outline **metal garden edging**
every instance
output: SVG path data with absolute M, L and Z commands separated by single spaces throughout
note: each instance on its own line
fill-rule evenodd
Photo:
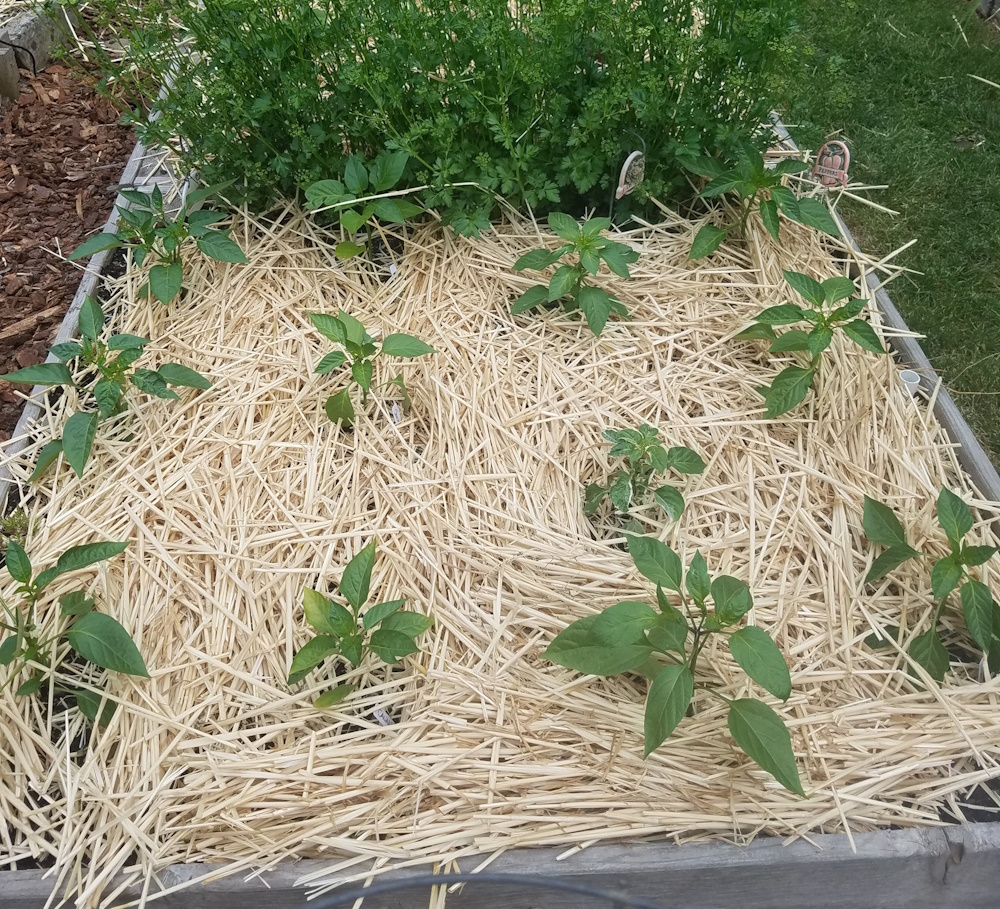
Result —
M 446 906 L 457 909 L 612 909 L 597 890 L 614 891 L 624 909 L 630 900 L 655 902 L 665 909 L 728 909 L 736 904 L 742 909 L 995 909 L 1000 903 L 1000 822 L 853 834 L 823 834 L 787 843 L 780 837 L 759 837 L 748 845 L 645 843 L 592 846 L 561 860 L 566 848 L 515 848 L 497 858 L 480 884 L 448 894 Z M 314 889 L 331 863 L 322 859 L 281 862 L 275 869 L 246 877 L 228 873 L 226 866 L 193 863 L 167 866 L 155 876 L 162 890 L 181 888 L 161 898 L 150 898 L 150 906 L 174 909 L 325 909 L 345 904 L 329 897 L 308 900 L 304 880 Z M 939 388 L 935 412 L 948 434 L 961 445 L 959 460 L 985 495 L 1000 501 L 1000 478 L 945 388 Z M 46 870 L 0 871 L 0 908 L 5 909 L 41 909 L 59 904 Z M 427 904 L 429 868 L 380 873 L 378 893 L 365 898 L 364 909 L 396 909 Z M 57 343 L 76 337 L 83 298 L 93 292 L 114 251 L 94 255 L 55 339 Z M 171 180 L 155 157 L 138 142 L 119 182 L 124 186 L 146 187 Z M 939 382 L 916 339 L 898 336 L 890 341 L 906 363 L 920 370 L 929 384 Z M 36 399 L 48 389 L 33 388 L 7 451 L 8 457 L 25 447 L 24 435 L 42 411 Z M 908 329 L 874 273 L 865 276 L 885 321 L 898 331 Z M 117 895 L 115 906 L 142 900 L 141 884 Z M 5 501 L 13 481 L 5 465 L 0 468 L 0 503 Z M 576 893 L 550 889 L 556 880 L 576 885 Z M 119 216 L 116 206 L 104 229 L 114 233 Z M 856 252 L 861 251 L 837 215 L 845 237 Z M 783 140 L 795 146 L 778 120 L 774 126 Z M 580 892 L 588 888 L 596 892 L 592 899 Z M 120 195 L 115 203 L 128 205 Z

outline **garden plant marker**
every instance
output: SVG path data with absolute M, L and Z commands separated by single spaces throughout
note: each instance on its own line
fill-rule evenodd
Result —
M 817 155 L 816 162 L 812 170 L 812 176 L 818 180 L 822 185 L 829 187 L 846 187 L 848 182 L 848 170 L 850 162 L 850 152 L 847 144 L 836 139 L 824 144 Z
M 621 170 L 615 194 L 615 199 L 620 200 L 624 196 L 632 193 L 644 179 L 645 171 L 645 154 L 640 151 L 633 151 L 626 160 Z

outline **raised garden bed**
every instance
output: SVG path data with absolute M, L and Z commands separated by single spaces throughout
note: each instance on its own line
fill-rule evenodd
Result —
M 876 598 L 859 583 L 871 554 L 859 535 L 858 502 L 874 475 L 892 488 L 919 535 L 934 535 L 928 489 L 964 481 L 953 449 L 930 413 L 901 396 L 892 362 L 842 348 L 810 408 L 778 425 L 762 421 L 753 388 L 767 368 L 754 351 L 723 340 L 778 295 L 781 264 L 826 275 L 839 268 L 824 242 L 803 230 L 782 253 L 758 226 L 745 250 L 726 247 L 706 270 L 685 262 L 695 225 L 681 221 L 623 238 L 643 252 L 634 280 L 615 287 L 633 314 L 596 340 L 573 317 L 509 317 L 509 299 L 527 285 L 510 265 L 538 236 L 526 225 L 504 227 L 477 243 L 448 238 L 432 225 L 411 237 L 388 283 L 359 263 L 336 264 L 324 234 L 291 210 L 274 223 L 240 222 L 236 235 L 251 254 L 249 267 L 195 261 L 185 298 L 168 310 L 133 299 L 140 282 L 134 274 L 109 282 L 117 329 L 154 337 L 160 350 L 211 375 L 215 389 L 174 406 L 154 400 L 132 406 L 99 441 L 83 478 L 57 468 L 29 499 L 38 562 L 86 538 L 134 539 L 125 563 L 100 574 L 94 593 L 137 636 L 154 677 L 149 683 L 115 678 L 108 690 L 123 706 L 77 762 L 60 760 L 83 719 L 62 713 L 0 777 L 35 780 L 27 789 L 0 788 L 5 817 L 32 817 L 38 828 L 18 834 L 61 872 L 9 872 L 25 908 L 50 886 L 114 905 L 122 886 L 137 896 L 209 875 L 232 878 L 177 891 L 175 906 L 286 905 L 291 881 L 314 890 L 386 867 L 455 859 L 469 871 L 502 849 L 491 870 L 549 870 L 655 897 L 689 887 L 708 904 L 760 880 L 762 905 L 837 906 L 881 894 L 882 905 L 987 905 L 997 868 L 995 825 L 969 825 L 947 832 L 859 833 L 883 825 L 932 825 L 969 785 L 988 778 L 999 738 L 992 683 L 978 683 L 976 661 L 959 655 L 946 685 L 926 693 L 913 685 L 900 656 L 862 647 L 870 631 L 927 608 L 925 589 L 890 586 Z M 602 427 L 654 421 L 668 440 L 700 449 L 710 468 L 684 489 L 691 505 L 682 523 L 659 532 L 752 582 L 758 623 L 774 631 L 792 665 L 795 690 L 787 710 L 810 799 L 796 799 L 733 749 L 716 708 L 705 703 L 648 762 L 641 762 L 641 684 L 626 680 L 587 680 L 540 659 L 544 644 L 571 619 L 616 599 L 649 595 L 627 559 L 581 512 L 582 486 L 607 471 L 598 439 Z M 282 683 L 294 642 L 301 641 L 301 588 L 337 576 L 347 557 L 375 532 L 381 541 L 375 584 L 436 617 L 431 639 L 404 672 L 369 671 L 360 692 L 330 713 Z M 328 383 L 309 375 L 323 349 L 303 313 L 349 306 L 371 325 L 409 331 L 435 344 L 439 356 L 406 371 L 414 409 L 400 424 L 377 406 L 350 434 L 332 427 L 321 410 Z M 592 845 L 625 838 L 754 840 L 746 852 L 733 845 Z M 292 856 L 317 858 L 243 884 L 235 876 Z M 72 400 L 45 401 L 40 425 L 57 428 Z M 6 698 L 7 724 L 35 724 L 28 703 Z M 782 839 L 846 828 L 850 834 L 784 849 Z M 23 480 L 42 436 L 9 465 Z M 705 888 L 705 868 L 737 861 L 743 863 Z M 736 680 L 723 663 L 709 670 L 727 687 Z M 835 891 L 832 881 L 847 872 L 857 890 Z M 69 872 L 83 843 L 90 870 Z M 378 725 L 376 707 L 395 715 L 395 727 Z M 96 845 L 93 829 L 121 831 Z
M 972 505 L 968 541 L 995 543 L 996 477 L 915 349 L 863 254 L 782 218 L 779 247 L 754 213 L 742 235 L 697 264 L 687 258 L 702 222 L 664 211 L 665 223 L 616 236 L 640 255 L 629 281 L 602 270 L 595 285 L 617 294 L 627 311 L 595 338 L 579 315 L 556 310 L 512 315 L 512 302 L 538 278 L 514 266 L 528 249 L 561 241 L 516 216 L 472 241 L 431 220 L 371 237 L 288 206 L 266 218 L 237 214 L 231 224 L 249 264 L 223 264 L 185 253 L 182 291 L 163 307 L 142 290 L 172 298 L 178 271 L 107 251 L 93 258 L 57 340 L 101 332 L 89 293 L 99 298 L 114 331 L 151 339 L 136 365 L 199 369 L 212 385 L 170 401 L 136 392 L 100 423 L 88 461 L 76 429 L 95 407 L 84 391 L 35 389 L 1 466 L 27 518 L 27 557 L 12 546 L 9 573 L 35 579 L 0 591 L 46 630 L 56 622 L 116 621 L 139 648 L 103 658 L 83 640 L 6 671 L 24 691 L 0 690 L 0 720 L 11 733 L 0 751 L 2 893 L 18 909 L 64 900 L 82 905 L 283 906 L 375 877 L 380 884 L 429 870 L 540 873 L 673 904 L 815 906 L 992 906 L 1000 875 L 997 825 L 966 823 L 995 801 L 987 788 L 1000 746 L 995 684 L 957 607 L 944 611 L 941 684 L 907 659 L 916 634 L 937 622 L 926 566 L 911 561 L 870 585 L 864 580 L 877 553 L 860 528 L 866 495 L 888 502 L 905 520 L 907 540 L 935 558 L 948 551 L 934 512 L 938 490 L 947 486 Z M 650 687 L 637 673 L 597 679 L 557 666 L 543 651 L 568 624 L 656 594 L 626 550 L 622 529 L 640 530 L 753 589 L 747 623 L 773 637 L 791 668 L 791 697 L 779 681 L 749 683 L 724 636 L 711 637 L 695 676 L 703 686 L 675 731 L 643 760 L 643 702 Z M 392 190 L 406 167 L 375 163 L 385 136 L 367 133 L 352 111 L 377 86 L 356 70 L 349 97 L 301 95 L 298 121 L 327 151 L 285 143 L 286 107 L 266 104 L 289 86 L 316 84 L 315 67 L 347 33 L 291 3 L 279 19 L 216 17 L 207 50 L 173 60 L 190 75 L 160 122 L 183 133 L 214 104 L 221 120 L 243 110 L 230 97 L 249 90 L 255 120 L 216 125 L 203 166 L 250 153 L 256 129 L 314 174 Z M 796 301 L 783 269 L 823 278 L 847 274 L 884 305 L 869 317 L 923 373 L 933 408 L 904 394 L 895 363 L 836 336 L 804 404 L 766 420 L 757 389 L 791 361 L 733 335 L 772 305 Z M 736 31 L 722 2 L 698 18 L 680 3 L 670 32 L 692 50 L 668 63 L 627 50 L 645 39 L 611 16 L 599 50 L 549 42 L 589 81 L 577 97 L 561 72 L 508 71 L 541 106 L 511 133 L 527 137 L 556 95 L 568 106 L 595 99 L 612 67 L 657 60 L 623 78 L 659 86 L 666 102 L 644 121 L 698 98 L 695 72 L 733 73 L 770 40 Z M 338 657 L 290 681 L 312 631 L 346 614 L 305 595 L 307 587 L 364 601 L 352 569 L 377 538 L 371 601 L 408 597 L 406 609 L 434 620 L 399 665 Z M 583 489 L 615 475 L 604 432 L 645 423 L 704 457 L 705 469 L 669 480 L 688 508 L 676 521 L 651 501 L 633 508 L 629 525 L 607 506 L 587 514 Z M 437 351 L 402 364 L 412 409 L 398 385 L 355 400 L 354 428 L 336 422 L 344 371 L 318 376 L 336 332 L 329 318 L 343 307 L 379 337 L 407 331 Z M 727 698 L 764 697 L 789 727 L 795 770 L 761 768 L 727 719 Z M 479 879 L 482 885 L 447 894 L 450 905 L 594 905 L 511 881 Z M 125 554 L 38 587 L 37 570 L 92 540 L 119 540 Z M 275 81 L 242 42 L 275 52 L 298 15 L 314 40 Z M 531 135 L 539 167 L 587 192 L 586 173 L 559 176 L 560 153 L 547 145 L 565 117 Z M 453 135 L 477 140 L 476 167 L 498 167 L 508 158 L 496 129 L 475 134 L 472 114 Z M 526 19 L 492 36 L 513 49 L 565 25 Z M 177 188 L 140 149 L 120 182 Z M 683 136 L 684 116 L 729 118 L 716 90 L 662 128 Z M 479 117 L 496 101 L 488 84 L 454 83 Z M 411 98 L 437 113 L 440 83 L 432 75 Z M 339 261 L 336 241 L 365 238 L 370 256 Z M 61 434 L 63 451 L 33 483 L 27 477 Z M 32 695 L 33 676 L 54 663 L 59 684 Z M 487 210 L 442 210 L 466 228 Z M 723 42 L 700 58 L 705 21 Z M 341 161 L 347 134 L 369 163 Z M 651 158 L 650 181 L 669 178 L 662 155 Z M 453 19 L 475 43 L 479 16 Z M 383 196 L 382 227 L 403 209 Z M 398 81 L 413 80 L 413 57 L 404 54 Z M 746 103 L 759 111 L 763 95 L 747 82 Z M 116 706 L 100 725 L 98 692 Z M 574 141 L 594 127 L 587 117 L 574 125 Z M 377 384 L 397 372 L 379 360 Z M 880 345 L 866 324 L 853 335 Z M 115 212 L 107 231 L 135 217 Z M 425 353 L 397 336 L 396 350 Z M 367 903 L 400 905 L 391 894 Z

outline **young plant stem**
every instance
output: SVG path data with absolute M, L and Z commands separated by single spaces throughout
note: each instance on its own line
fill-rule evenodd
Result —
M 744 201 L 741 205 L 741 214 L 738 229 L 740 236 L 745 236 L 746 225 L 755 200 L 759 192 L 755 190 L 753 194 Z
M 932 623 L 932 630 L 936 629 L 943 609 L 947 600 L 947 595 L 937 604 Z
M 712 687 L 705 685 L 698 685 L 698 689 L 717 697 L 729 706 L 732 706 L 733 700 L 727 697 Z
M 695 640 L 688 666 L 689 670 L 693 676 L 696 671 L 697 661 L 704 646 L 711 632 L 702 632 L 702 625 L 699 626 L 695 634 Z

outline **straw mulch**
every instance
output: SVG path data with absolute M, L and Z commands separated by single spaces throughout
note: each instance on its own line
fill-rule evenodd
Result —
M 957 658 L 943 687 L 915 685 L 898 650 L 874 652 L 861 643 L 873 629 L 901 623 L 922 631 L 933 609 L 926 569 L 913 562 L 871 591 L 861 582 L 873 555 L 860 530 L 862 496 L 870 493 L 900 511 L 917 545 L 945 546 L 934 522 L 934 499 L 942 483 L 963 492 L 985 519 L 974 534 L 985 543 L 992 509 L 971 491 L 938 424 L 901 393 L 892 361 L 835 341 L 816 395 L 788 418 L 766 422 L 755 389 L 779 370 L 758 345 L 727 340 L 761 308 L 791 298 L 782 267 L 826 277 L 844 269 L 818 234 L 790 225 L 780 250 L 756 223 L 745 245 L 726 246 L 706 264 L 686 260 L 696 224 L 668 215 L 665 225 L 624 235 L 642 254 L 632 281 L 602 277 L 633 313 L 595 339 L 579 318 L 558 313 L 510 316 L 511 298 L 534 282 L 511 265 L 541 234 L 532 224 L 507 225 L 471 242 L 429 225 L 412 232 L 394 278 L 383 283 L 364 262 L 337 263 L 325 236 L 294 210 L 272 224 L 241 222 L 236 231 L 253 264 L 230 267 L 192 256 L 187 298 L 169 309 L 132 300 L 141 277 L 120 278 L 113 295 L 120 330 L 155 338 L 148 362 L 182 361 L 210 375 L 215 388 L 172 403 L 134 395 L 127 413 L 102 429 L 82 480 L 60 461 L 28 501 L 35 526 L 27 550 L 40 566 L 68 547 L 97 539 L 132 540 L 126 555 L 82 576 L 105 608 L 136 634 L 153 679 L 107 681 L 119 711 L 78 753 L 78 712 L 49 714 L 43 701 L 0 695 L 0 845 L 5 863 L 30 856 L 54 860 L 62 887 L 86 905 L 113 904 L 116 873 L 156 891 L 155 871 L 173 862 L 222 862 L 245 872 L 296 856 L 330 859 L 328 882 L 375 869 L 549 843 L 571 847 L 626 837 L 729 840 L 939 823 L 938 809 L 993 772 L 1000 747 L 1000 687 Z M 548 641 L 569 622 L 619 601 L 653 595 L 608 527 L 596 527 L 582 514 L 582 488 L 611 471 L 602 429 L 654 423 L 665 440 L 701 451 L 709 468 L 681 483 L 690 505 L 676 526 L 649 507 L 647 525 L 688 559 L 700 549 L 711 568 L 747 580 L 757 603 L 749 619 L 775 636 L 792 667 L 794 694 L 780 711 L 790 725 L 808 799 L 790 795 L 733 745 L 720 706 L 707 698 L 650 759 L 642 761 L 643 682 L 636 678 L 594 679 L 555 666 L 540 656 Z M 373 591 L 380 600 L 403 596 L 436 620 L 419 653 L 394 672 L 370 662 L 352 678 L 363 689 L 330 712 L 312 708 L 331 676 L 316 672 L 296 691 L 284 684 L 292 654 L 307 638 L 301 607 L 302 588 L 335 584 L 344 565 L 374 534 L 379 539 Z M 352 432 L 338 430 L 324 416 L 323 401 L 340 383 L 312 372 L 330 345 L 310 326 L 306 312 L 340 307 L 359 317 L 375 333 L 405 330 L 436 346 L 437 356 L 404 365 L 414 408 L 397 424 L 388 403 L 373 401 Z M 703 676 L 736 697 L 749 686 L 719 647 L 702 658 Z M 76 401 L 72 394 L 49 406 L 42 423 L 56 434 Z M 971 646 L 960 619 L 948 613 L 953 645 Z M 12 469 L 25 477 L 40 439 Z M 396 717 L 395 726 L 379 725 L 377 707 Z

